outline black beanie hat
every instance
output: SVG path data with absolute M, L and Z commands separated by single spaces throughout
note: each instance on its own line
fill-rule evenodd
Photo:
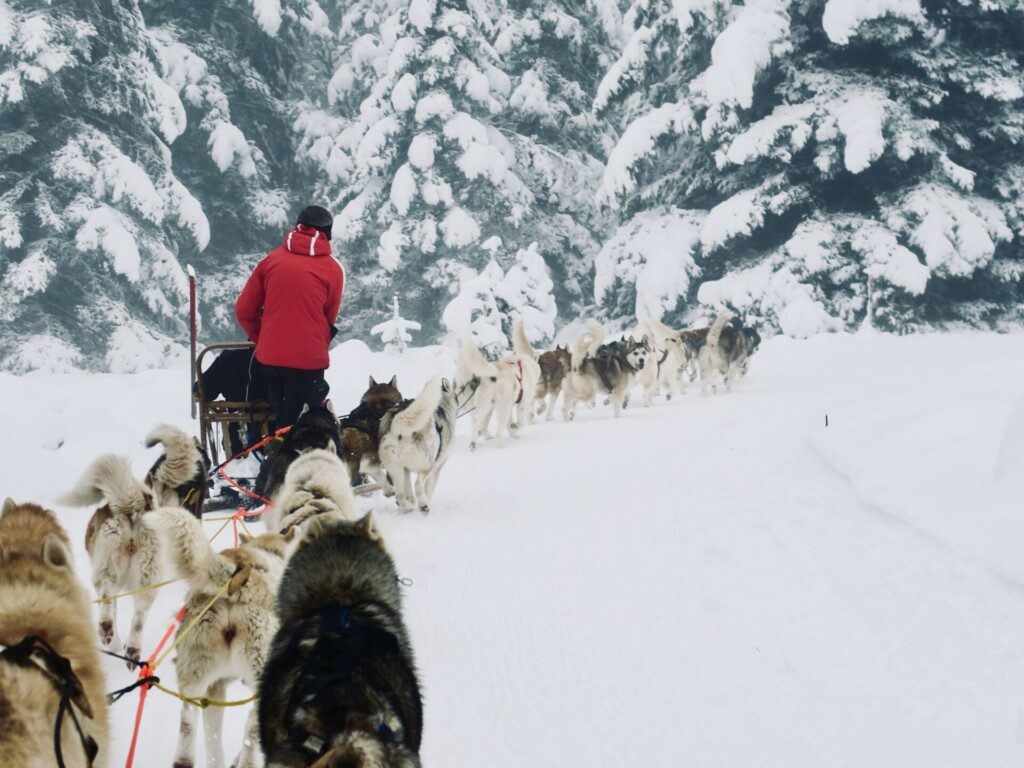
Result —
M 297 223 L 313 227 L 323 233 L 329 241 L 331 238 L 331 231 L 333 223 L 333 216 L 325 208 L 315 205 L 311 205 L 304 208 L 300 213 L 298 217 Z

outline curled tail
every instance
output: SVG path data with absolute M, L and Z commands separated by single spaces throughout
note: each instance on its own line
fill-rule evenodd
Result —
M 709 330 L 706 343 L 710 348 L 717 348 L 722 331 L 727 323 L 731 320 L 732 316 L 729 312 L 724 312 L 716 318 Z
M 405 409 L 396 414 L 393 419 L 391 429 L 408 433 L 424 429 L 431 420 L 441 401 L 442 390 L 440 377 L 436 376 L 428 381 L 414 401 Z
M 572 367 L 578 371 L 586 358 L 594 353 L 604 340 L 605 334 L 603 326 L 595 320 L 591 319 L 588 322 L 588 330 L 583 332 L 575 341 L 571 353 Z
M 194 438 L 177 427 L 163 424 L 153 429 L 145 439 L 146 448 L 162 444 L 165 454 L 154 466 L 150 473 L 151 477 L 166 487 L 173 488 L 185 484 L 195 476 L 198 467 L 205 464 L 203 455 Z
M 156 532 L 166 562 L 170 564 L 176 575 L 188 581 L 193 588 L 205 589 L 213 585 L 218 586 L 230 578 L 233 570 L 230 561 L 216 553 L 204 533 L 200 522 L 187 511 L 175 507 L 163 507 L 146 514 L 144 518 L 145 524 Z
M 679 332 L 661 321 L 652 317 L 646 320 L 646 324 L 650 331 L 657 337 L 662 339 L 673 338 L 679 339 Z
M 516 354 L 536 360 L 538 356 L 537 352 L 530 343 L 525 333 L 525 329 L 522 320 L 516 320 L 513 325 L 513 347 Z
M 149 507 L 149 496 L 144 486 L 133 474 L 130 462 L 126 457 L 110 454 L 104 454 L 93 461 L 74 487 L 56 499 L 57 504 L 73 507 L 85 507 L 105 502 L 115 514 L 130 513 L 139 514 Z
M 498 375 L 498 369 L 494 364 L 486 360 L 473 342 L 469 339 L 465 339 L 460 346 L 457 367 L 457 374 L 459 382 L 465 382 L 474 377 L 485 379 L 495 379 Z

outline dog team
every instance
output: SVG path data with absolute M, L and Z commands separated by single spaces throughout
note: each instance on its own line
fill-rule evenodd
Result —
M 617 416 L 628 406 L 631 389 L 641 386 L 646 406 L 660 393 L 669 399 L 700 374 L 703 392 L 732 387 L 761 341 L 756 332 L 724 314 L 707 328 L 681 332 L 651 320 L 626 339 L 607 341 L 601 324 L 591 321 L 569 349 L 562 346 L 538 355 L 516 322 L 511 355 L 491 362 L 469 341 L 458 349 L 456 383 L 433 377 L 412 401 L 403 399 L 395 380 L 371 383 L 357 408 L 339 421 L 329 405 L 306 409 L 264 462 L 256 490 L 271 501 L 263 513 L 266 533 L 240 535 L 236 546 L 216 552 L 200 522 L 210 463 L 196 440 L 175 427 L 161 425 L 146 438 L 146 446 L 162 446 L 163 454 L 140 481 L 124 456 L 100 455 L 59 504 L 94 508 L 84 537 L 99 605 L 98 626 L 92 630 L 89 596 L 75 574 L 69 539 L 53 512 L 36 505 L 4 501 L 0 522 L 0 662 L 0 752 L 11 765 L 38 767 L 96 768 L 107 764 L 109 745 L 104 677 L 93 633 L 98 632 L 101 648 L 123 655 L 131 667 L 141 659 L 142 632 L 158 586 L 170 577 L 185 581 L 187 592 L 174 661 L 181 694 L 194 699 L 224 700 L 227 684 L 237 680 L 261 695 L 250 712 L 234 768 L 339 768 L 418 767 L 423 718 L 419 681 L 404 620 L 397 571 L 370 514 L 358 516 L 352 488 L 364 476 L 377 480 L 402 508 L 428 511 L 438 477 L 451 453 L 457 416 L 471 413 L 470 447 L 475 449 L 494 423 L 494 441 L 514 435 L 541 413 L 552 419 L 559 396 L 565 421 L 572 421 L 579 406 L 609 401 Z M 195 768 L 199 706 L 183 701 L 173 768 Z M 202 708 L 207 767 L 224 767 L 221 706 Z M 116 598 L 132 595 L 134 609 L 126 642 L 120 641 Z

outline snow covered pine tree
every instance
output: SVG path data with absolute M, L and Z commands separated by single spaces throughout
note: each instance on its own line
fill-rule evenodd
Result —
M 16 371 L 35 369 L 62 370 L 89 363 L 119 372 L 160 365 L 175 349 L 172 338 L 184 330 L 187 279 L 175 253 L 186 242 L 192 249 L 205 247 L 211 234 L 200 204 L 173 173 L 167 145 L 185 130 L 185 113 L 180 101 L 162 80 L 138 6 L 134 3 L 60 0 L 45 4 L 0 2 L 0 149 L 4 160 L 0 182 L 0 354 L 5 368 Z
M 1024 273 L 1024 76 L 1024 8 L 1009 0 L 975 3 L 904 0 L 750 0 L 744 4 L 722 0 L 638 0 L 625 19 L 631 34 L 621 57 L 603 81 L 594 105 L 599 113 L 620 115 L 626 128 L 609 159 L 599 195 L 627 218 L 598 258 L 596 298 L 618 314 L 681 313 L 680 300 L 692 300 L 698 275 L 708 279 L 698 290 L 701 303 L 731 308 L 795 336 L 864 324 L 904 331 L 927 325 L 993 325 L 1020 320 L 1021 278 Z M 678 243 L 670 259 L 663 251 L 669 241 Z
M 465 280 L 465 269 L 483 271 L 493 255 L 481 245 L 496 237 L 505 245 L 494 267 L 503 272 L 512 265 L 508 256 L 536 241 L 544 258 L 557 265 L 558 293 L 578 307 L 581 281 L 596 250 L 596 218 L 590 202 L 600 167 L 594 156 L 601 148 L 602 125 L 585 113 L 607 46 L 602 18 L 583 3 L 520 4 L 512 9 L 497 1 L 415 0 L 408 3 L 361 0 L 351 5 L 343 20 L 337 51 L 342 60 L 328 86 L 329 108 L 311 109 L 297 121 L 305 135 L 300 155 L 330 174 L 319 195 L 340 211 L 334 234 L 351 260 L 352 289 L 347 300 L 346 319 L 363 331 L 387 313 L 380 298 L 400 289 L 407 312 L 422 320 L 427 339 L 441 331 L 438 311 Z M 563 59 L 568 72 L 530 53 L 544 46 Z M 615 13 L 607 11 L 605 23 L 615 29 Z
M 413 338 L 408 331 L 418 331 L 422 328 L 420 323 L 403 318 L 400 313 L 398 296 L 394 295 L 392 304 L 393 310 L 392 317 L 388 320 L 375 326 L 371 330 L 371 334 L 379 336 L 386 350 L 400 353 L 406 349 Z

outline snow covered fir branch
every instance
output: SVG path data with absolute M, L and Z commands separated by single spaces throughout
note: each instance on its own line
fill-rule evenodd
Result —
M 548 340 L 577 317 L 589 314 L 621 328 L 652 317 L 683 327 L 728 309 L 762 331 L 800 337 L 867 326 L 896 332 L 959 327 L 1005 328 L 1021 324 L 1024 226 L 1024 11 L 1018 0 L 542 0 L 231 0 L 202 4 L 168 0 L 0 0 L 0 367 L 10 371 L 90 369 L 132 372 L 181 360 L 187 335 L 187 262 L 199 272 L 204 339 L 236 337 L 231 304 L 250 270 L 309 201 L 325 204 L 335 215 L 335 246 L 348 274 L 341 336 L 401 345 L 415 322 L 417 344 L 470 335 L 484 349 L 508 350 L 512 320 L 522 318 L 532 341 Z

